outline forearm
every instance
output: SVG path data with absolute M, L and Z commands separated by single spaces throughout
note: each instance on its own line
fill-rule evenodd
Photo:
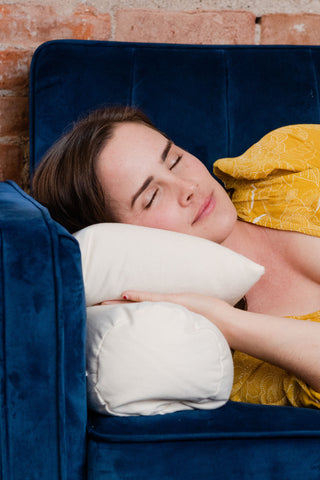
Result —
M 315 390 L 320 392 L 320 323 L 266 315 L 243 311 L 232 307 L 223 301 L 207 296 L 191 294 L 159 294 L 144 292 L 138 292 L 126 291 L 124 297 L 127 301 L 164 301 L 181 304 L 191 310 L 204 316 L 218 327 L 225 337 L 231 348 L 278 366 L 294 374 Z
M 289 318 L 277 317 L 231 309 L 224 318 L 212 320 L 222 331 L 228 340 L 230 347 L 278 366 L 291 372 L 311 386 L 315 391 L 320 391 L 320 324 L 315 322 L 303 321 Z

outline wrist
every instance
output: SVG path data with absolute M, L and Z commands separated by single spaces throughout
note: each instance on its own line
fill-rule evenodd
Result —
M 231 349 L 238 349 L 239 339 L 241 332 L 243 317 L 247 312 L 238 309 L 224 302 L 216 301 L 214 298 L 212 307 L 208 313 L 208 319 L 217 326 L 226 339 Z

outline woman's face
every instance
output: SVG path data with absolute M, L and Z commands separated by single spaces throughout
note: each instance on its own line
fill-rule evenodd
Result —
M 178 147 L 158 132 L 142 124 L 127 122 L 115 127 L 113 136 L 101 153 L 97 162 L 96 172 L 116 221 L 131 224 L 176 231 L 201 237 L 221 243 L 226 239 L 233 229 L 237 217 L 235 209 L 229 197 L 221 185 L 215 180 L 202 163 L 197 158 Z

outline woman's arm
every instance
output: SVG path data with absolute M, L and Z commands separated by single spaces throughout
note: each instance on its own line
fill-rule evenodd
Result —
M 191 294 L 157 294 L 145 292 L 138 292 L 126 291 L 122 296 L 128 301 L 164 301 L 181 304 L 191 310 L 204 316 L 218 327 L 225 337 L 232 349 L 241 351 L 250 355 L 278 366 L 294 374 L 304 381 L 315 390 L 320 392 L 320 324 L 312 322 L 248 312 L 237 309 L 220 300 L 206 296 Z

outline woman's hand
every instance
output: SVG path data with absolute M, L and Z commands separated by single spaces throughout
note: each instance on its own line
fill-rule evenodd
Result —
M 228 336 L 229 338 L 228 327 L 229 323 L 227 320 L 236 313 L 234 308 L 224 301 L 219 299 L 204 295 L 190 293 L 164 294 L 139 291 L 128 291 L 123 292 L 122 297 L 123 300 L 115 300 L 103 302 L 100 304 L 112 304 L 130 302 L 142 302 L 146 301 L 153 302 L 168 302 L 181 305 L 193 312 L 201 315 L 205 317 L 217 326 L 224 335 L 227 341 L 229 342 Z
M 145 292 L 125 291 L 122 296 L 123 300 L 117 300 L 115 303 L 149 301 L 164 301 L 179 304 L 194 312 L 202 315 L 217 326 L 223 334 L 231 348 L 276 365 L 298 376 L 316 390 L 320 392 L 320 323 L 311 322 L 244 311 L 235 308 L 221 300 L 203 295 L 185 293 L 181 294 L 162 294 Z M 106 305 L 111 302 L 101 302 Z
M 125 299 L 115 299 L 113 300 L 109 300 L 103 301 L 99 303 L 95 304 L 95 306 L 104 305 L 110 305 L 121 304 L 132 303 L 130 302 L 129 302 Z
M 175 303 L 183 306 L 196 313 L 206 316 L 212 316 L 219 315 L 233 308 L 225 302 L 225 301 L 204 295 L 189 293 L 161 294 L 157 293 L 130 291 L 125 291 L 121 297 L 127 301 L 136 302 L 148 301 L 155 302 L 166 302 Z

